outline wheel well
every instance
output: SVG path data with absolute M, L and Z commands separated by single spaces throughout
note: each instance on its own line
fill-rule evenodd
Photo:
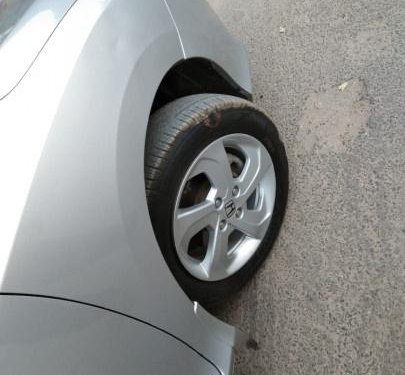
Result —
M 166 104 L 174 100 L 184 96 L 203 93 L 213 93 L 226 94 L 240 97 L 246 99 L 251 100 L 251 94 L 239 86 L 225 71 L 212 61 L 202 58 L 190 58 L 177 63 L 167 72 L 162 81 L 155 96 L 152 107 L 152 113 Z

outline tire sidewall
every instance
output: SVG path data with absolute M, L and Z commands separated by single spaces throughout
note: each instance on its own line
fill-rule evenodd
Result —
M 242 107 L 214 111 L 202 121 L 191 124 L 185 132 L 179 133 L 168 156 L 168 166 L 161 177 L 162 191 L 150 207 L 152 220 L 156 236 L 165 259 L 177 280 L 191 299 L 197 300 L 203 303 L 216 301 L 240 289 L 253 275 L 268 254 L 278 234 L 286 206 L 288 185 L 288 166 L 283 145 L 280 141 L 276 129 L 269 119 L 261 112 L 252 107 Z M 252 258 L 236 273 L 225 279 L 217 281 L 205 281 L 197 279 L 186 270 L 179 259 L 174 243 L 173 232 L 173 220 L 177 196 L 183 179 L 192 163 L 207 146 L 219 138 L 232 133 L 248 134 L 262 143 L 269 153 L 272 159 L 275 171 L 276 181 L 276 198 L 272 218 L 265 236 Z

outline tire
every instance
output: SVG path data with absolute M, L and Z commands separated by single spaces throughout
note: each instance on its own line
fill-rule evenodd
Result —
M 278 235 L 286 208 L 288 192 L 288 164 L 284 146 L 274 125 L 263 112 L 250 102 L 236 97 L 214 94 L 199 94 L 178 99 L 166 105 L 151 116 L 146 140 L 145 157 L 145 185 L 149 210 L 154 232 L 163 255 L 170 269 L 180 285 L 190 298 L 203 304 L 218 302 L 241 289 L 255 273 L 266 258 Z M 174 215 L 182 182 L 194 160 L 211 144 L 222 137 L 232 137 L 235 133 L 252 137 L 263 145 L 270 156 L 274 167 L 275 183 L 275 197 L 273 211 L 263 238 L 251 258 L 239 269 L 228 277 L 215 280 L 204 280 L 190 273 L 185 267 L 176 250 L 174 234 Z

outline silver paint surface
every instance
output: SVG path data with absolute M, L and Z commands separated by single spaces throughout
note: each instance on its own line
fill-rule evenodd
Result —
M 0 292 L 5 293 L 21 293 L 72 299 L 115 310 L 154 324 L 185 341 L 219 366 L 225 375 L 231 372 L 232 350 L 230 342 L 221 342 L 195 314 L 192 303 L 182 291 L 166 266 L 154 236 L 148 213 L 144 188 L 144 143 L 150 108 L 158 86 L 167 71 L 184 57 L 181 40 L 191 45 L 193 39 L 172 22 L 187 23 L 187 16 L 178 9 L 185 4 L 171 4 L 172 18 L 163 0 L 78 0 L 63 19 L 17 86 L 0 103 L 0 171 L 1 175 L 0 206 Z M 195 47 L 186 49 L 186 57 L 200 56 L 212 59 L 238 83 L 246 89 L 251 88 L 244 49 L 219 27 L 211 29 L 207 27 L 195 33 Z M 196 4 L 188 8 L 209 24 L 218 22 L 206 6 Z M 219 45 L 211 46 L 207 53 L 205 34 L 209 34 L 211 40 L 222 39 L 232 46 L 225 57 Z
M 184 374 L 207 375 L 220 375 L 218 369 L 186 345 L 163 332 L 133 319 L 94 307 L 66 301 L 45 298 L 14 296 L 0 296 L 0 362 L 2 375 L 29 374 L 53 374 L 68 375 L 75 374 L 98 375 L 173 375 Z
M 0 50 L 0 99 L 7 95 L 18 83 L 23 77 L 40 52 L 44 45 L 70 8 L 74 4 L 76 0 L 65 0 L 61 1 L 43 0 L 36 0 L 28 8 L 2 44 Z
M 245 134 L 232 133 L 217 139 L 206 147 L 193 161 L 186 172 L 178 191 L 173 218 L 173 232 L 174 242 L 179 259 L 186 270 L 195 277 L 202 280 L 215 281 L 224 279 L 234 274 L 246 264 L 256 252 L 269 226 L 273 211 L 276 193 L 276 178 L 272 159 L 263 144 L 255 138 Z M 204 200 L 196 204 L 185 207 L 180 207 L 181 199 L 187 182 L 202 173 L 207 177 L 211 186 Z M 190 256 L 189 251 L 190 242 L 193 236 L 205 229 L 208 235 L 206 253 L 200 260 Z M 228 151 L 230 147 L 244 154 L 245 159 L 243 169 L 238 177 L 234 177 Z M 236 243 L 230 245 L 232 234 L 235 230 L 239 231 L 240 237 Z M 251 208 L 247 203 L 254 193 L 256 202 Z

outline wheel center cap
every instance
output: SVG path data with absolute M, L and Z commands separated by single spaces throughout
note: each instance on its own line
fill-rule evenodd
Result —
M 227 201 L 224 207 L 226 216 L 229 218 L 234 214 L 236 210 L 236 206 L 233 200 L 228 200 L 230 201 Z

